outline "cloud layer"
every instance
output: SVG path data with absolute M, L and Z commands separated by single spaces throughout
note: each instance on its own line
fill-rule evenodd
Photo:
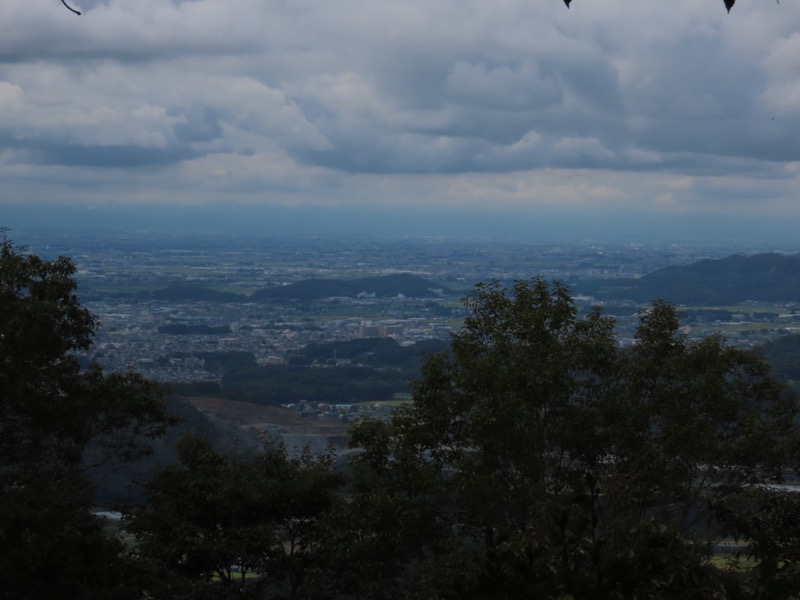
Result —
M 0 173 L 6 189 L 0 201 L 170 202 L 345 203 L 597 206 L 650 208 L 657 211 L 767 211 L 795 215 L 800 150 L 800 3 L 743 2 L 729 16 L 717 0 L 580 0 L 568 11 L 559 0 L 184 0 L 85 0 L 72 4 L 84 13 L 78 18 L 54 0 L 6 0 L 0 42 Z

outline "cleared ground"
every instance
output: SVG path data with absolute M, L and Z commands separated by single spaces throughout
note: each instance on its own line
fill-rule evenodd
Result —
M 329 445 L 333 445 L 339 455 L 346 450 L 347 434 L 348 426 L 334 419 L 311 417 L 303 417 L 293 410 L 281 407 L 257 405 L 252 403 L 197 396 L 185 399 L 207 417 L 219 430 L 244 447 L 260 447 L 266 438 L 279 439 L 283 440 L 291 454 L 299 451 L 308 443 L 314 452 L 324 452 Z

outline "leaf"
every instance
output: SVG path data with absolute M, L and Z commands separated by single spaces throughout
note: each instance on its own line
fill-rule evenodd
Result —
M 735 4 L 735 0 L 724 0 L 724 3 L 727 10 L 729 13 L 734 4 Z

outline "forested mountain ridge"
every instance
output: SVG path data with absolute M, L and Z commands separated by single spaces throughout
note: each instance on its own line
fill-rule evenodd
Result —
M 645 303 L 658 297 L 677 304 L 706 305 L 723 305 L 747 301 L 776 302 L 800 299 L 800 258 L 776 253 L 765 253 L 750 256 L 736 255 L 720 259 L 708 259 L 684 266 L 672 266 L 663 268 L 637 279 L 608 280 L 576 283 L 575 290 L 603 299 L 610 298 L 626 298 Z

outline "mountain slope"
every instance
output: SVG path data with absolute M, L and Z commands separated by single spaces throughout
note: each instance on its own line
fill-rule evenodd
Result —
M 638 279 L 610 280 L 578 283 L 575 287 L 576 291 L 593 295 L 599 299 L 624 298 L 647 303 L 658 298 L 679 304 L 700 305 L 725 305 L 750 300 L 763 302 L 800 301 L 800 258 L 773 253 L 748 256 L 736 255 L 716 260 L 707 259 L 685 266 L 666 267 Z

